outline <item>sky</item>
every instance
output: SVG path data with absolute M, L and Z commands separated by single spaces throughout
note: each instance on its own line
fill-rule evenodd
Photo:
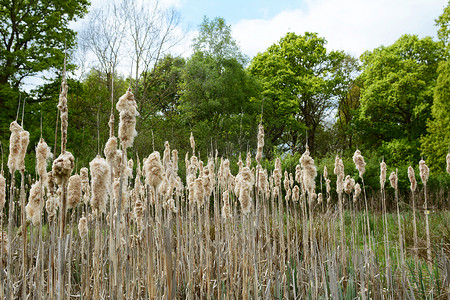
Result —
M 431 36 L 435 37 L 437 29 L 434 25 L 434 20 L 440 15 L 449 0 L 276 0 L 230 0 L 226 1 L 210 0 L 162 0 L 178 9 L 183 19 L 184 25 L 190 25 L 190 30 L 195 31 L 205 15 L 211 19 L 215 17 L 223 17 L 232 29 L 232 34 L 240 46 L 242 51 L 251 58 L 259 52 L 263 52 L 271 45 L 275 43 L 288 32 L 302 34 L 307 31 L 316 32 L 328 41 L 327 49 L 334 50 L 343 50 L 357 57 L 367 50 L 371 50 L 382 45 L 387 46 L 394 43 L 402 34 L 416 34 L 420 37 Z

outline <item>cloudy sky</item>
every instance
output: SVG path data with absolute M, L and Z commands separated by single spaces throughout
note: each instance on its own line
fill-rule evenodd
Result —
M 420 37 L 429 36 L 436 37 L 436 29 L 434 21 L 442 12 L 449 0 L 229 0 L 225 1 L 211 0 L 163 0 L 177 8 L 184 20 L 184 25 L 190 25 L 191 30 L 196 30 L 205 15 L 211 19 L 215 17 L 223 17 L 232 28 L 232 34 L 241 47 L 242 51 L 251 58 L 259 52 L 263 52 L 272 44 L 276 42 L 289 31 L 301 34 L 307 31 L 316 32 L 328 41 L 328 48 L 346 51 L 353 55 L 358 56 L 366 50 L 371 50 L 381 45 L 390 45 L 403 34 L 416 34 Z

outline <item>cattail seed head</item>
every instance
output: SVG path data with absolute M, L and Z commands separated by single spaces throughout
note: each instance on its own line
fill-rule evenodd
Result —
M 278 158 L 276 158 L 275 164 L 275 168 L 273 172 L 273 177 L 275 186 L 281 188 L 282 173 L 281 164 L 281 160 Z
M 37 146 L 36 147 L 36 170 L 39 175 L 41 181 L 41 183 L 42 181 L 45 185 L 47 181 L 47 162 L 52 156 L 52 152 L 51 154 L 50 148 L 44 140 L 45 139 L 41 138 Z
M 146 176 L 145 180 L 146 184 L 150 185 L 150 186 L 154 187 L 155 191 L 157 190 L 163 179 L 164 175 L 164 171 L 163 166 L 161 163 L 160 156 L 159 152 L 155 151 L 145 160 L 143 168 L 144 168 Z
M 120 112 L 119 128 L 118 135 L 122 145 L 122 148 L 125 149 L 129 148 L 133 143 L 134 139 L 137 135 L 136 126 L 136 118 L 139 114 L 137 110 L 137 105 L 130 87 L 125 94 L 119 98 L 119 100 L 116 105 L 116 109 Z
M 359 150 L 356 150 L 353 156 L 353 160 L 357 169 L 359 172 L 359 177 L 362 178 L 364 173 L 365 173 L 365 168 L 366 162 L 365 164 L 364 158 Z
M 87 218 L 83 216 L 84 217 L 81 217 L 79 221 L 78 226 L 79 235 L 82 240 L 82 241 L 86 241 L 88 236 L 88 229 Z
M 190 140 L 190 145 L 192 149 L 193 153 L 194 156 L 195 154 L 195 140 L 192 132 L 191 131 Z
M 343 193 L 344 177 L 344 166 L 342 160 L 337 156 L 336 155 L 335 163 L 334 174 L 336 174 L 337 175 L 336 190 L 338 194 L 342 194 Z
M 24 130 L 20 132 L 20 140 L 21 146 L 19 155 L 18 166 L 18 170 L 22 172 L 25 170 L 25 158 L 27 149 L 29 142 L 29 132 Z
M 355 180 L 349 175 L 347 175 L 344 181 L 344 192 L 349 195 L 351 194 L 355 185 Z
M 80 169 L 80 172 L 81 182 L 83 197 L 83 201 L 86 205 L 87 204 L 90 198 L 90 192 L 89 177 L 88 172 L 89 172 L 88 168 L 84 167 Z
M 380 185 L 382 190 L 384 189 L 386 180 L 386 174 L 387 168 L 386 164 L 383 159 L 383 161 L 380 164 Z
M 353 202 L 356 203 L 361 193 L 361 188 L 359 183 L 356 183 L 354 189 L 355 191 L 353 197 Z
M 172 159 L 173 169 L 176 174 L 178 171 L 178 152 L 175 148 L 175 150 L 172 150 Z
M 325 164 L 323 174 L 324 179 L 327 179 L 328 178 L 328 174 L 327 167 Z
M 170 145 L 168 141 L 165 141 L 164 145 L 165 147 L 163 154 L 163 165 L 166 170 L 171 163 L 171 159 L 170 154 L 171 154 L 170 149 Z
M 250 168 L 251 166 L 251 153 L 249 152 L 247 152 L 246 161 L 246 167 Z
M 408 177 L 411 183 L 410 188 L 412 192 L 415 192 L 417 185 L 417 181 L 416 181 L 414 169 L 413 170 L 412 166 L 409 166 L 408 169 Z
M 13 121 L 10 125 L 11 136 L 10 137 L 9 152 L 8 161 L 7 165 L 11 174 L 12 174 L 17 170 L 19 169 L 19 159 L 21 151 L 21 133 L 24 129 L 15 121 Z
M 106 160 L 98 156 L 90 162 L 91 179 L 92 177 L 91 183 L 92 187 L 91 188 L 92 197 L 90 202 L 94 212 L 98 215 L 106 211 L 106 207 L 107 199 L 109 194 L 110 178 L 110 167 Z
M 262 124 L 260 123 L 258 127 L 257 144 L 257 149 L 256 160 L 258 163 L 259 164 L 261 160 L 262 156 L 263 149 L 264 145 L 264 128 Z
M 51 195 L 47 198 L 46 205 L 46 210 L 48 215 L 48 219 L 50 223 L 53 221 L 56 215 L 56 211 L 58 204 L 58 199 L 56 193 L 55 195 Z
M 64 153 L 66 149 L 67 136 L 68 120 L 68 115 L 67 96 L 68 86 L 66 80 L 65 74 L 65 70 L 64 70 L 62 83 L 61 84 L 61 89 L 59 97 L 59 102 L 57 106 L 57 107 L 60 112 L 61 126 L 61 153 Z
M 6 180 L 2 173 L 0 173 L 0 214 L 2 214 L 3 210 L 6 200 Z
M 429 169 L 424 160 L 422 158 L 419 162 L 419 166 L 420 176 L 422 181 L 424 185 L 425 186 L 426 186 L 429 176 Z
M 326 186 L 326 190 L 327 194 L 330 194 L 331 190 L 331 180 L 328 178 L 326 178 L 325 182 Z
M 450 175 L 450 153 L 448 153 L 446 157 L 446 169 L 447 173 L 449 173 Z
M 199 208 L 203 206 L 205 197 L 205 192 L 202 178 L 198 178 L 194 181 L 193 188 L 193 199 L 197 204 Z
M 392 188 L 397 189 L 398 187 L 398 180 L 396 172 L 392 172 L 389 177 L 389 180 Z
M 300 197 L 300 189 L 296 184 L 293 188 L 292 193 L 292 198 L 293 202 L 298 202 L 298 201 Z
M 41 194 L 41 185 L 39 181 L 37 181 L 31 186 L 29 198 L 28 203 L 25 208 L 26 215 L 27 219 L 33 223 L 33 226 L 39 226 L 41 222 L 42 208 L 42 206 L 40 202 Z
M 240 204 L 241 204 L 242 211 L 246 216 L 251 210 L 252 204 L 252 200 L 250 194 L 251 189 L 247 186 L 243 186 L 245 187 L 241 187 L 239 197 Z
M 315 188 L 315 178 L 317 174 L 317 172 L 316 168 L 314 164 L 314 159 L 312 159 L 310 155 L 308 146 L 306 146 L 306 149 L 302 156 L 301 155 L 300 161 L 303 171 L 303 178 L 306 189 L 310 196 Z
M 74 167 L 74 159 L 73 155 L 69 152 L 65 152 L 61 154 L 60 154 L 58 158 L 54 160 L 52 168 L 52 173 L 55 179 L 57 185 L 61 185 L 62 184 L 68 180 L 72 171 Z
M 229 201 L 229 191 L 227 190 L 223 192 L 223 202 L 222 213 L 222 217 L 225 219 L 231 218 L 232 217 L 230 204 Z
M 289 189 L 290 185 L 289 180 L 289 176 L 287 171 L 285 171 L 284 173 L 284 177 L 283 184 L 286 192 Z
M 76 174 L 77 175 L 74 175 L 69 178 L 68 189 L 68 203 L 67 201 L 68 208 L 74 208 L 80 203 L 82 196 L 82 183 L 80 175 Z
M 320 205 L 322 204 L 323 200 L 323 195 L 322 193 L 318 193 L 317 196 L 317 204 Z

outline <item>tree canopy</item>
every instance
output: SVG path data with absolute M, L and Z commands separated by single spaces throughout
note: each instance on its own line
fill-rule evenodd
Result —
M 348 56 L 343 51 L 327 51 L 325 38 L 320 37 L 315 33 L 306 32 L 303 36 L 288 32 L 278 43 L 272 45 L 264 52 L 259 54 L 253 59 L 249 68 L 251 73 L 261 80 L 264 100 L 264 122 L 272 145 L 283 145 L 294 151 L 298 151 L 300 144 L 307 142 L 312 153 L 314 153 L 316 132 L 323 121 L 337 105 L 338 99 L 351 83 L 352 68 L 346 68 Z
M 431 116 L 431 109 L 439 62 L 443 59 L 443 52 L 440 43 L 434 41 L 429 37 L 420 39 L 414 35 L 404 35 L 391 46 L 375 48 L 372 52 L 367 52 L 362 55 L 362 69 L 361 80 L 362 84 L 359 114 L 357 125 L 361 142 L 366 148 L 381 147 L 381 153 L 389 160 L 393 162 L 415 161 L 420 159 L 419 140 L 420 136 L 426 132 L 426 122 Z

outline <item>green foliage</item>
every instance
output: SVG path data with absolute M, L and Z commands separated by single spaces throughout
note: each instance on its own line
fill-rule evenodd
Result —
M 144 73 L 141 77 L 140 89 L 136 93 L 140 95 L 137 99 L 138 108 L 140 115 L 137 121 L 137 130 L 139 134 L 136 138 L 134 145 L 134 151 L 138 152 L 140 156 L 147 155 L 154 144 L 155 150 L 162 150 L 165 141 L 169 141 L 171 148 L 176 148 L 178 151 L 187 150 L 189 143 L 188 141 L 190 132 L 183 127 L 181 121 L 180 113 L 178 109 L 180 94 L 179 90 L 181 83 L 182 70 L 185 68 L 185 59 L 168 55 L 159 61 L 151 71 Z
M 253 59 L 249 68 L 250 72 L 261 80 L 264 100 L 264 125 L 268 134 L 266 139 L 271 146 L 280 146 L 284 149 L 298 151 L 300 145 L 306 142 L 306 131 L 308 131 L 308 143 L 313 154 L 315 147 L 315 134 L 325 117 L 337 104 L 337 98 L 343 94 L 343 90 L 347 89 L 351 80 L 351 70 L 354 70 L 352 60 L 342 52 L 336 51 L 327 52 L 325 47 L 326 41 L 315 33 L 306 32 L 303 36 L 292 33 L 288 33 L 277 43 L 269 47 L 264 53 L 260 53 Z
M 196 148 L 203 153 L 209 153 L 213 149 L 218 149 L 219 152 L 227 155 L 248 149 L 256 148 L 257 119 L 258 101 L 259 96 L 257 83 L 244 69 L 241 60 L 242 56 L 236 47 L 235 43 L 231 36 L 227 26 L 223 24 L 223 19 L 216 19 L 210 23 L 206 18 L 204 22 L 200 27 L 201 32 L 194 48 L 198 50 L 188 60 L 182 74 L 181 95 L 179 109 L 181 118 L 186 130 L 192 131 L 197 141 Z M 215 37 L 216 30 L 225 27 L 227 28 L 219 30 L 220 34 Z
M 434 101 L 432 107 L 432 118 L 427 122 L 428 134 L 422 137 L 421 142 L 421 147 L 428 163 L 433 170 L 440 171 L 444 170 L 446 166 L 445 158 L 450 146 L 450 137 L 449 133 L 450 129 L 450 61 L 446 61 L 441 63 L 439 67 L 436 87 L 434 93 Z
M 82 17 L 87 11 L 89 0 L 76 1 L 72 0 L 65 1 L 57 0 L 45 1 L 41 0 L 35 1 L 19 1 L 1 0 L 0 6 L 0 116 L 2 123 L 0 129 L 0 139 L 5 139 L 8 131 L 4 129 L 14 119 L 19 97 L 18 89 L 24 78 L 35 75 L 39 72 L 50 70 L 54 68 L 61 70 L 64 62 L 64 51 L 66 46 L 69 53 L 75 46 L 76 31 L 68 28 L 70 22 Z M 22 94 L 22 100 L 27 95 Z M 74 67 L 69 64 L 69 68 Z
M 419 144 L 419 137 L 426 132 L 426 121 L 431 117 L 431 107 L 433 100 L 434 87 L 436 83 L 438 63 L 443 59 L 443 50 L 440 42 L 434 42 L 429 36 L 420 40 L 417 36 L 404 35 L 392 45 L 387 47 L 383 46 L 375 49 L 371 52 L 365 52 L 361 58 L 363 65 L 360 79 L 362 83 L 359 114 L 354 126 L 359 130 L 360 143 L 368 148 L 377 148 L 381 146 L 380 151 L 387 161 L 394 163 L 406 162 L 410 160 L 418 161 L 420 157 Z
M 199 36 L 193 39 L 193 44 L 194 52 L 200 52 L 212 58 L 219 64 L 224 60 L 229 59 L 235 59 L 242 64 L 246 64 L 247 58 L 241 51 L 235 40 L 231 37 L 231 26 L 226 24 L 225 19 L 217 17 L 210 21 L 205 15 L 203 21 L 199 26 Z
M 449 1 L 442 14 L 435 20 L 436 24 L 439 28 L 437 33 L 438 37 L 447 47 L 449 46 L 450 38 L 450 1 Z

